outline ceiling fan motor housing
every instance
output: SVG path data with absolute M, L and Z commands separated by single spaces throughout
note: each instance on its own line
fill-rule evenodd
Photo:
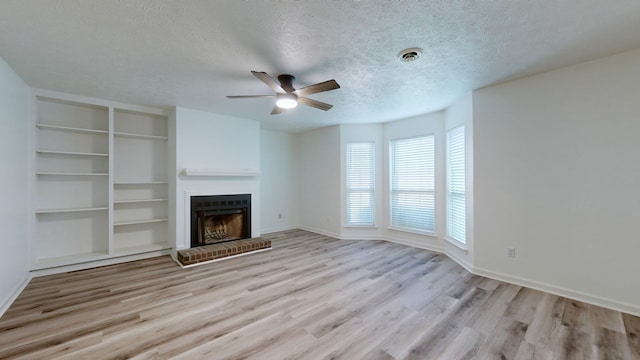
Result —
M 278 80 L 280 83 L 282 88 L 288 93 L 290 93 L 296 90 L 293 86 L 293 80 L 295 80 L 295 77 L 291 75 L 287 74 L 283 74 L 278 76 Z

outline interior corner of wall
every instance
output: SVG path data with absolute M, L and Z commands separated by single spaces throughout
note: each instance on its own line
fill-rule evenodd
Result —
M 473 265 L 473 258 L 469 259 L 459 255 L 457 249 L 451 247 L 451 246 L 443 245 L 445 255 L 446 255 L 457 263 L 470 273 L 476 274 L 476 270 Z

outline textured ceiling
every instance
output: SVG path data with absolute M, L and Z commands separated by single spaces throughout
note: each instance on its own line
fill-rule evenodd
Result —
M 0 0 L 0 55 L 32 87 L 143 105 L 166 107 L 179 106 L 259 120 L 264 128 L 297 131 L 339 123 L 360 123 L 383 122 L 443 109 L 469 91 L 491 84 L 640 47 L 640 0 L 563 0 L 428 1 L 230 0 Z M 297 77 L 295 85 L 299 87 L 334 78 L 340 83 L 341 89 L 308 97 L 335 105 L 327 112 L 303 106 L 279 115 L 269 115 L 274 103 L 273 99 L 228 100 L 225 95 L 270 94 L 271 90 L 250 74 L 250 70 L 265 71 L 274 76 L 287 72 Z M 407 47 L 421 47 L 426 51 L 416 63 L 402 63 L 395 55 Z

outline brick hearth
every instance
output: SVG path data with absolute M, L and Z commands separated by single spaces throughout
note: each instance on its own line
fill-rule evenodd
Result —
M 197 264 L 204 262 L 247 253 L 260 250 L 271 249 L 271 240 L 259 237 L 258 238 L 244 239 L 215 244 L 197 247 L 178 251 L 177 256 L 179 262 L 184 266 Z

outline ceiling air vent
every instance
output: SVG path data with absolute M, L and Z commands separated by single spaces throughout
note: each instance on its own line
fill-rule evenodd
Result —
M 421 48 L 410 48 L 400 51 L 397 55 L 397 56 L 401 61 L 406 62 L 412 62 L 416 60 L 422 55 L 423 51 Z

